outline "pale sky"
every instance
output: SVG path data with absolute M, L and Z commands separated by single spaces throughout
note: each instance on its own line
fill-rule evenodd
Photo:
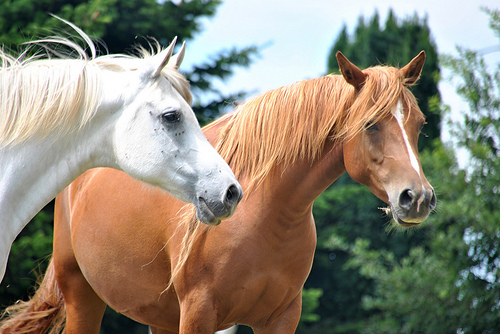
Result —
M 291 0 L 227 0 L 219 8 L 214 18 L 204 21 L 204 30 L 192 41 L 188 43 L 183 68 L 188 69 L 192 63 L 200 63 L 223 49 L 228 49 L 234 46 L 242 47 L 254 44 L 267 46 L 249 69 L 238 69 L 232 78 L 217 85 L 225 92 L 232 92 L 242 90 L 249 91 L 253 95 L 301 80 L 326 75 L 326 64 L 329 51 L 344 23 L 351 33 L 354 28 L 361 13 L 368 20 L 378 10 L 381 24 L 384 24 L 389 8 L 392 8 L 397 18 L 401 19 L 417 13 L 420 19 L 427 15 L 432 36 L 437 45 L 439 53 L 456 54 L 455 45 L 478 49 L 488 48 L 499 44 L 499 40 L 488 27 L 488 16 L 480 10 L 481 5 L 491 8 L 500 8 L 499 0 L 461 0 L 379 1 Z M 440 89 L 444 102 L 451 105 L 454 113 L 458 115 L 463 107 L 454 92 L 454 88 L 448 84 L 441 84 Z M 486 55 L 488 62 L 500 64 L 500 51 Z

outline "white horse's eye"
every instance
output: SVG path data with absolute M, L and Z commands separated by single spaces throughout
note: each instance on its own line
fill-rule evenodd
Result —
M 177 123 L 180 121 L 181 117 L 181 115 L 179 111 L 175 110 L 171 111 L 169 111 L 162 114 L 161 116 L 162 120 L 166 123 Z

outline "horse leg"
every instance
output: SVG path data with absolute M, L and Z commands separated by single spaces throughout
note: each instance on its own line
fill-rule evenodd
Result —
M 209 293 L 197 290 L 194 296 L 187 296 L 182 299 L 180 307 L 181 308 L 179 328 L 179 334 L 213 334 L 217 328 L 217 311 L 215 306 L 210 297 Z
M 238 329 L 238 325 L 235 325 L 227 329 L 215 332 L 217 333 L 215 334 L 236 334 Z
M 91 333 L 99 334 L 102 320 L 107 305 L 98 297 L 82 275 L 73 274 L 62 281 L 65 283 L 59 283 L 66 302 L 66 334 L 93 334 Z
M 66 305 L 66 334 L 76 334 L 80 333 L 84 334 L 99 334 L 100 328 L 106 305 L 96 294 L 83 275 L 78 265 L 72 249 L 69 222 L 69 216 L 64 209 L 64 200 L 56 201 L 54 227 L 54 251 L 53 256 L 55 267 L 55 273 L 58 284 L 63 294 Z M 58 199 L 62 198 L 61 194 Z
M 300 293 L 280 315 L 273 321 L 261 327 L 252 327 L 254 334 L 294 334 L 298 325 L 301 313 L 302 303 L 302 293 Z
M 149 333 L 152 334 L 175 334 L 175 332 L 168 331 L 166 330 L 160 329 L 150 326 L 149 329 Z

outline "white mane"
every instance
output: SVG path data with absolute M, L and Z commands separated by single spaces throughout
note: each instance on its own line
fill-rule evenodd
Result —
M 70 51 L 62 55 L 57 51 L 53 51 L 57 58 L 47 55 L 43 57 L 39 54 L 31 57 L 25 57 L 26 52 L 15 58 L 0 50 L 0 146 L 21 143 L 34 136 L 44 137 L 49 134 L 62 135 L 82 128 L 92 119 L 100 103 L 102 90 L 101 69 L 117 71 L 133 71 L 140 67 L 140 59 L 151 56 L 147 51 L 139 50 L 142 58 L 123 55 L 108 55 L 96 57 L 96 47 L 89 37 L 77 27 L 66 21 L 65 22 L 75 29 L 91 51 L 90 59 L 82 47 L 69 39 L 58 37 L 37 41 L 31 43 L 41 44 L 45 47 L 65 45 Z M 164 67 L 163 74 L 179 92 L 189 104 L 192 100 L 187 80 L 176 69 Z M 157 52 L 161 51 L 159 46 Z

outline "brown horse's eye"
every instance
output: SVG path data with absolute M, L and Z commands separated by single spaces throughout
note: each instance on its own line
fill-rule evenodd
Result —
M 367 124 L 365 126 L 365 130 L 370 131 L 378 131 L 379 129 L 377 125 L 378 124 L 374 124 L 376 123 L 369 121 L 371 122 L 367 122 Z
M 422 131 L 426 123 L 424 123 L 426 122 L 422 123 L 419 129 L 419 134 L 421 134 L 425 137 L 426 137 L 427 139 L 428 135 Z

